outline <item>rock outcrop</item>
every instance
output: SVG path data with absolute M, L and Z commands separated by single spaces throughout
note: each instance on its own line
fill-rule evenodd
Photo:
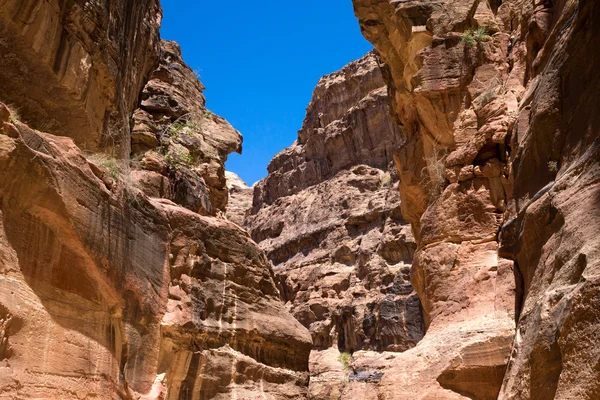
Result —
M 403 214 L 411 221 L 418 246 L 412 269 L 412 282 L 423 304 L 428 333 L 415 348 L 399 355 L 379 382 L 377 399 L 586 399 L 598 397 L 598 356 L 589 342 L 599 328 L 595 305 L 600 243 L 592 232 L 598 231 L 599 117 L 582 104 L 596 104 L 600 91 L 590 83 L 599 78 L 597 49 L 599 8 L 588 1 L 431 1 L 353 0 L 364 36 L 374 44 L 383 60 L 392 114 L 406 141 L 396 152 Z
M 168 198 L 195 212 L 205 215 L 214 215 L 225 212 L 228 199 L 224 164 L 230 152 L 242 152 L 242 136 L 225 120 L 206 109 L 202 84 L 191 68 L 184 63 L 179 46 L 175 42 L 161 41 L 159 64 L 142 91 L 140 106 L 133 114 L 132 149 L 135 159 L 140 161 L 132 166 L 136 169 L 134 180 L 149 196 Z
M 129 154 L 130 115 L 137 105 L 140 92 L 157 59 L 162 12 L 158 0 L 118 0 L 109 2 L 76 0 L 1 0 L 0 5 L 0 71 L 0 99 L 17 110 L 23 120 L 35 128 L 55 134 L 72 137 L 80 148 L 90 151 L 106 148 L 113 149 L 120 157 Z
M 226 211 L 226 218 L 242 227 L 251 207 L 253 196 L 253 188 L 247 186 L 247 184 L 238 176 L 234 172 L 226 171 L 225 173 L 229 195 L 229 199 Z
M 309 354 L 313 345 L 309 332 L 285 310 L 268 259 L 244 230 L 223 218 L 228 196 L 223 165 L 228 153 L 241 150 L 241 136 L 228 123 L 205 109 L 201 83 L 183 61 L 177 44 L 165 41 L 158 50 L 159 5 L 151 1 L 82 2 L 74 1 L 4 2 L 0 14 L 1 46 L 11 49 L 1 59 L 1 83 L 17 75 L 24 77 L 0 89 L 0 100 L 11 101 L 11 110 L 0 102 L 0 399 L 223 399 L 236 398 L 299 399 L 307 397 Z M 106 144 L 107 128 L 118 120 L 127 126 Z M 50 127 L 43 124 L 53 118 L 58 122 Z M 150 80 L 143 77 L 154 69 Z M 106 153 L 89 153 L 104 148 Z
M 375 354 L 401 352 L 413 347 L 422 338 L 424 327 L 420 303 L 409 281 L 409 272 L 416 246 L 408 223 L 402 216 L 393 159 L 394 150 L 403 142 L 389 115 L 387 92 L 375 53 L 371 52 L 360 60 L 351 63 L 338 72 L 324 77 L 318 83 L 297 141 L 276 156 L 268 167 L 269 175 L 255 185 L 252 211 L 245 221 L 246 227 L 273 264 L 283 297 L 292 313 L 311 332 L 314 348 L 311 357 L 310 399 L 353 398 L 343 392 L 349 379 L 366 383 L 381 378 L 380 365 L 373 368 L 370 362 L 364 363 L 357 375 L 351 375 L 348 364 L 374 358 Z

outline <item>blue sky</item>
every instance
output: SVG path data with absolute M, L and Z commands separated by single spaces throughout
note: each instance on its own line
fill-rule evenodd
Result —
M 164 39 L 175 40 L 181 45 L 185 61 L 199 73 L 206 88 L 207 108 L 225 118 L 244 136 L 243 155 L 231 154 L 226 168 L 236 173 L 250 185 L 267 175 L 266 168 L 273 156 L 293 143 L 301 126 L 313 89 L 321 76 L 335 71 L 369 51 L 372 47 L 362 36 L 354 14 L 351 0 L 307 0 L 296 2 L 283 0 L 231 1 L 185 0 L 163 0 L 164 19 L 161 34 Z

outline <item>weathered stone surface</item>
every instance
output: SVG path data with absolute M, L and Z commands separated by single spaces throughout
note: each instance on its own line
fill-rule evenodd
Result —
M 308 382 L 308 356 L 312 345 L 308 332 L 285 311 L 265 256 L 242 229 L 223 219 L 201 216 L 164 199 L 149 198 L 117 177 L 108 188 L 101 169 L 87 161 L 71 139 L 37 132 L 20 123 L 9 124 L 7 110 L 0 104 L 0 326 L 0 398 L 120 399 L 189 399 L 258 396 L 271 399 L 305 398 Z
M 528 89 L 521 102 L 518 119 L 511 137 L 509 202 L 502 234 L 502 251 L 515 260 L 519 273 L 521 311 L 514 349 L 501 394 L 502 399 L 586 399 L 600 397 L 599 363 L 600 355 L 596 344 L 600 323 L 597 305 L 599 296 L 598 275 L 600 268 L 600 243 L 598 239 L 600 199 L 600 116 L 593 109 L 600 99 L 600 90 L 592 83 L 599 79 L 600 50 L 596 44 L 600 37 L 600 13 L 597 5 L 584 1 L 567 1 L 554 4 L 541 4 L 522 17 L 529 18 L 529 34 L 522 38 L 527 44 Z
M 247 184 L 233 172 L 227 171 L 225 173 L 229 195 L 229 200 L 227 205 L 226 214 L 226 218 L 242 227 L 244 225 L 244 221 L 249 212 L 252 205 L 253 193 L 253 188 L 247 186 Z
M 422 302 L 429 331 L 416 347 L 398 356 L 377 387 L 381 399 L 586 399 L 598 397 L 598 356 L 588 344 L 598 328 L 597 315 L 591 311 L 598 295 L 594 276 L 598 260 L 598 195 L 598 115 L 580 104 L 597 104 L 600 93 L 592 83 L 598 79 L 599 53 L 592 43 L 598 40 L 600 12 L 591 2 L 569 0 L 559 2 L 487 1 L 421 1 L 353 0 L 362 31 L 380 53 L 385 66 L 391 109 L 407 143 L 396 153 L 403 213 L 411 222 L 419 245 L 412 270 L 412 281 Z M 465 30 L 485 26 L 489 36 L 468 38 Z M 518 319 L 517 334 L 512 333 L 513 314 Z
M 175 42 L 161 41 L 159 65 L 152 74 L 142 93 L 140 106 L 133 115 L 132 150 L 136 158 L 142 159 L 138 167 L 160 173 L 167 178 L 168 185 L 163 185 L 160 197 L 168 198 L 195 212 L 205 215 L 215 215 L 220 212 L 225 212 L 228 199 L 224 164 L 229 153 L 242 151 L 242 136 L 225 120 L 206 109 L 203 93 L 204 87 L 190 67 L 184 63 L 179 46 Z M 147 184 L 148 179 L 157 180 L 156 174 L 142 173 L 136 183 L 151 196 L 156 196 L 156 184 Z
M 129 154 L 130 115 L 137 105 L 139 93 L 155 63 L 158 53 L 161 10 L 158 0 L 119 0 L 115 1 L 53 0 L 1 0 L 0 5 L 0 71 L 0 100 L 17 108 L 22 119 L 35 128 L 61 135 L 72 137 L 83 150 L 94 151 L 104 147 L 120 148 L 114 151 L 121 157 Z
M 352 353 L 360 350 L 398 352 L 411 348 L 421 339 L 424 327 L 420 303 L 409 281 L 409 272 L 416 246 L 407 221 L 402 216 L 396 176 L 393 166 L 393 152 L 401 143 L 398 132 L 390 119 L 383 79 L 374 52 L 347 66 L 340 71 L 322 78 L 316 88 L 297 142 L 277 155 L 269 166 L 269 176 L 255 185 L 252 212 L 246 219 L 245 225 L 273 263 L 283 297 L 293 315 L 310 330 L 315 348 L 311 355 L 311 398 L 318 399 L 338 398 L 342 393 L 351 371 L 342 365 L 339 353 Z M 361 374 L 372 374 L 367 365 Z

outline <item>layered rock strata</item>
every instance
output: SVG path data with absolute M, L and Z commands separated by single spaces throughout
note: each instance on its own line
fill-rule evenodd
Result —
M 580 103 L 593 104 L 600 92 L 591 84 L 599 75 L 596 64 L 599 9 L 587 1 L 538 2 L 528 1 L 417 1 L 353 0 L 364 36 L 375 45 L 384 61 L 392 114 L 407 142 L 396 152 L 403 212 L 410 221 L 418 244 L 411 279 L 422 301 L 428 332 L 416 348 L 399 355 L 378 385 L 377 399 L 585 399 L 598 397 L 597 354 L 586 344 L 598 328 L 596 313 L 591 311 L 598 292 L 594 285 L 600 244 L 592 232 L 598 229 L 598 116 Z
M 80 148 L 90 151 L 106 148 L 112 149 L 120 156 L 129 155 L 130 115 L 137 105 L 139 94 L 158 56 L 159 32 L 162 14 L 158 0 L 119 0 L 110 2 L 75 0 L 60 1 L 20 0 L 1 0 L 0 5 L 0 71 L 0 99 L 18 111 L 22 119 L 35 128 L 73 138 Z
M 253 194 L 253 188 L 249 187 L 241 178 L 234 173 L 226 170 L 226 177 L 229 199 L 226 211 L 226 218 L 240 226 L 244 226 L 244 222 L 249 213 L 252 204 Z
M 230 152 L 242 152 L 242 136 L 226 120 L 208 111 L 203 93 L 204 87 L 190 67 L 185 64 L 179 47 L 175 42 L 161 41 L 159 64 L 142 91 L 140 106 L 133 114 L 132 147 L 135 173 L 132 180 L 149 196 L 168 198 L 195 212 L 205 215 L 214 215 L 225 212 L 228 199 L 224 164 Z
M 375 53 L 370 54 L 346 66 L 340 71 L 322 78 L 316 88 L 296 143 L 279 153 L 268 167 L 269 175 L 254 186 L 254 199 L 251 212 L 245 221 L 246 227 L 273 264 L 282 295 L 293 315 L 311 332 L 314 348 L 311 357 L 310 397 L 316 399 L 338 398 L 351 374 L 349 367 L 350 358 L 367 357 L 368 352 L 401 352 L 413 347 L 422 337 L 424 327 L 420 303 L 409 281 L 409 272 L 416 246 L 408 223 L 402 216 L 393 159 L 394 150 L 403 142 L 389 115 L 387 93 Z M 365 376 L 379 377 L 380 372 L 368 363 L 352 378 L 366 383 Z
M 158 51 L 159 6 L 152 2 L 44 2 L 6 3 L 0 12 L 1 45 L 12 50 L 2 61 L 1 81 L 20 73 L 29 79 L 22 89 L 8 85 L 0 88 L 0 98 L 12 102 L 10 109 L 0 102 L 0 399 L 223 399 L 236 398 L 301 399 L 307 396 L 309 355 L 312 345 L 309 332 L 284 309 L 268 260 L 246 232 L 222 217 L 228 198 L 223 165 L 228 153 L 241 149 L 241 136 L 224 120 L 206 111 L 200 81 L 182 61 L 178 45 L 164 41 Z M 126 125 L 112 145 L 102 141 L 116 114 Z M 42 132 L 44 118 L 57 118 L 56 135 Z M 94 155 L 90 151 L 106 147 L 113 151 Z M 145 71 L 155 69 L 149 82 L 143 76 Z M 41 98 L 42 89 L 54 95 Z M 83 73 L 74 67 L 89 67 Z

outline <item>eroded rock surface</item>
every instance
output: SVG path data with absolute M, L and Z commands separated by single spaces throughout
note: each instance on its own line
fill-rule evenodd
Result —
M 320 80 L 316 88 L 297 142 L 276 156 L 269 166 L 269 176 L 255 185 L 252 211 L 245 223 L 251 234 L 273 263 L 283 297 L 293 315 L 310 330 L 315 348 L 311 355 L 311 399 L 337 398 L 348 381 L 350 353 L 361 351 L 380 352 L 401 352 L 413 347 L 422 337 L 424 327 L 420 303 L 409 281 L 409 272 L 416 246 L 408 223 L 402 216 L 393 159 L 394 150 L 403 142 L 389 115 L 387 93 L 375 53 L 370 53 L 363 58 Z M 380 374 L 368 366 L 363 374 Z
M 252 204 L 253 194 L 253 188 L 247 186 L 247 184 L 238 176 L 234 172 L 226 171 L 225 173 L 229 195 L 229 199 L 226 211 L 226 218 L 242 227 L 244 225 L 244 221 L 250 210 Z
M 72 137 L 81 149 L 92 151 L 107 147 L 114 150 L 120 157 L 129 154 L 130 115 L 137 105 L 139 94 L 158 57 L 159 31 L 162 15 L 158 0 L 119 0 L 115 1 L 53 0 L 1 0 L 0 5 L 0 47 L 0 100 L 17 109 L 22 119 L 35 128 L 56 134 Z
M 1 83 L 19 78 L 0 88 L 0 100 L 11 101 L 11 110 L 0 102 L 0 399 L 170 399 L 185 400 L 247 398 L 306 399 L 308 388 L 308 362 L 312 344 L 310 334 L 283 306 L 268 259 L 243 229 L 223 217 L 228 197 L 223 165 L 229 152 L 241 150 L 241 135 L 224 120 L 207 111 L 200 81 L 182 59 L 177 44 L 157 41 L 160 10 L 157 2 L 4 1 L 0 10 Z M 126 125 L 113 136 L 112 125 Z
M 598 116 L 578 103 L 594 104 L 600 92 L 590 83 L 598 78 L 598 52 L 592 43 L 598 38 L 599 9 L 590 2 L 570 0 L 559 2 L 519 1 L 419 1 L 353 0 L 364 35 L 380 52 L 390 93 L 390 108 L 407 142 L 396 152 L 403 212 L 412 225 L 418 245 L 411 280 L 422 301 L 428 330 L 424 338 L 415 348 L 399 355 L 377 385 L 379 399 L 585 399 L 598 397 L 597 355 L 585 344 L 598 328 L 597 316 L 590 308 L 598 294 L 594 284 L 600 243 L 590 233 L 598 228 Z
M 142 92 L 140 106 L 133 114 L 132 149 L 134 156 L 139 162 L 132 165 L 136 171 L 133 181 L 149 196 L 168 198 L 195 212 L 205 215 L 214 215 L 225 212 L 228 199 L 224 163 L 231 152 L 242 152 L 242 136 L 225 120 L 206 109 L 203 93 L 204 87 L 190 67 L 185 64 L 179 46 L 175 42 L 161 41 L 159 65 L 152 74 Z
M 0 397 L 81 399 L 86 398 L 167 398 L 172 399 L 227 398 L 259 393 L 271 398 L 302 398 L 308 382 L 307 361 L 312 342 L 306 330 L 285 311 L 265 256 L 240 228 L 222 219 L 201 216 L 167 200 L 148 197 L 118 181 L 109 190 L 97 172 L 99 168 L 89 163 L 70 138 L 62 138 L 35 131 L 20 123 L 9 124 L 7 110 L 1 106 L 2 130 L 0 137 L 0 183 L 2 202 L 2 218 L 0 262 L 0 319 L 3 325 Z

